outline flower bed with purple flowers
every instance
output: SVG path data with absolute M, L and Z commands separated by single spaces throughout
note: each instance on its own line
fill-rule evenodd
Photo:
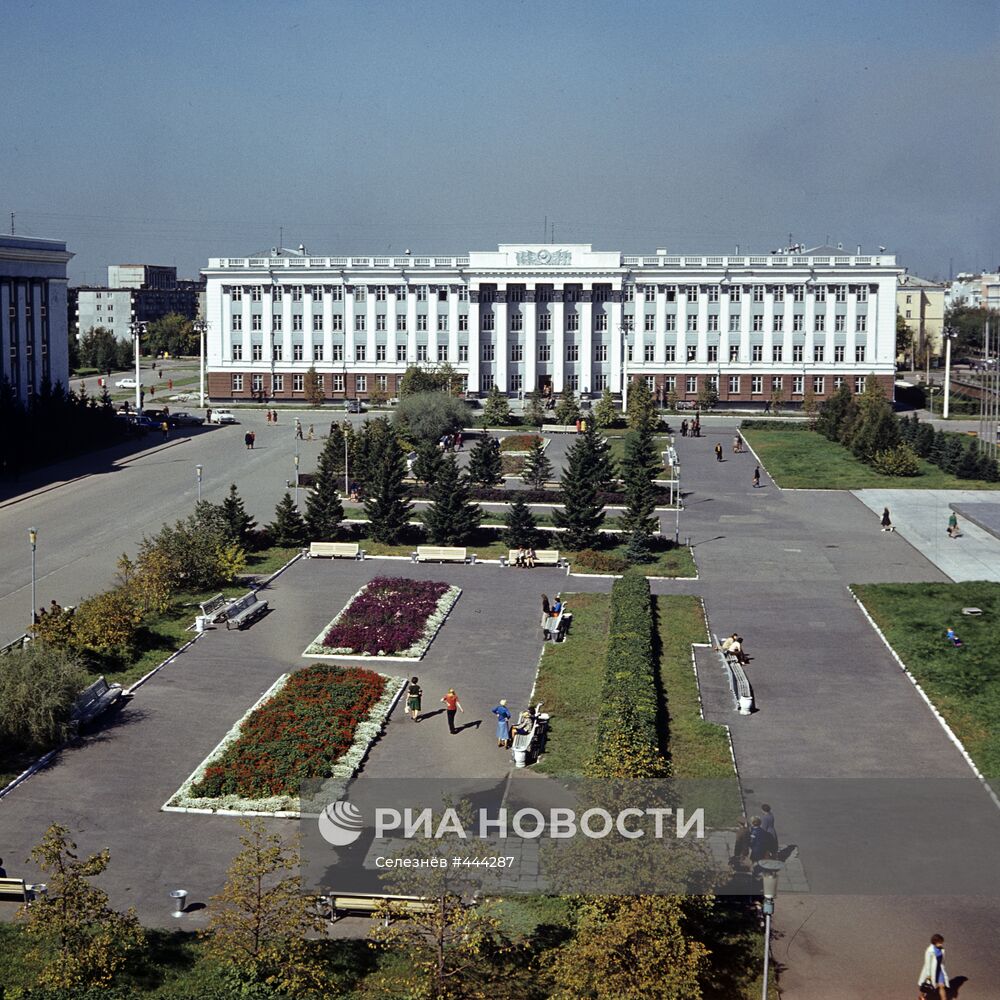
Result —
M 411 660 L 420 660 L 461 593 L 460 588 L 442 582 L 422 581 L 399 577 L 376 577 L 354 595 L 350 602 L 306 649 L 302 655 L 310 657 L 365 658 L 375 656 Z

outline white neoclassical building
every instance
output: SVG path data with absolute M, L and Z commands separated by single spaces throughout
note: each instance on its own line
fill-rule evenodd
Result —
M 897 265 L 894 254 L 860 255 L 829 247 L 765 256 L 679 255 L 660 250 L 647 256 L 595 250 L 589 245 L 513 244 L 457 256 L 316 256 L 286 251 L 248 258 L 213 258 L 205 270 L 208 386 L 212 399 L 303 399 L 306 372 L 315 365 L 326 398 L 365 397 L 375 391 L 394 395 L 407 366 L 449 364 L 466 380 L 467 392 L 485 394 L 494 384 L 511 396 L 536 390 L 558 393 L 567 387 L 583 396 L 621 392 L 623 380 L 645 379 L 660 399 L 694 400 L 710 384 L 724 401 L 800 400 L 807 388 L 822 399 L 845 383 L 858 392 L 874 374 L 891 395 L 894 369 Z

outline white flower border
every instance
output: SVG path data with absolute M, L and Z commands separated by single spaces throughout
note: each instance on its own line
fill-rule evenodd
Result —
M 302 810 L 300 797 L 286 795 L 255 799 L 247 799 L 234 794 L 216 797 L 200 797 L 191 795 L 191 788 L 201 781 L 207 768 L 218 760 L 239 737 L 245 722 L 258 708 L 278 694 L 293 674 L 287 673 L 281 676 L 236 723 L 167 802 L 161 807 L 161 811 L 217 815 L 295 817 L 310 814 Z M 341 758 L 335 762 L 330 773 L 317 793 L 325 803 L 339 798 L 367 755 L 371 746 L 383 731 L 385 722 L 407 684 L 407 678 L 379 673 L 386 683 L 383 694 L 370 710 L 366 718 L 358 722 L 351 745 Z
M 376 653 L 356 653 L 350 648 L 332 648 L 323 645 L 323 639 L 346 613 L 356 599 L 371 585 L 371 580 L 353 595 L 343 609 L 323 629 L 320 633 L 306 648 L 301 655 L 313 659 L 358 662 L 370 662 L 374 660 L 388 660 L 402 662 L 417 662 L 422 659 L 462 592 L 460 587 L 451 584 L 438 600 L 436 608 L 427 618 L 423 635 L 413 646 L 396 654 Z

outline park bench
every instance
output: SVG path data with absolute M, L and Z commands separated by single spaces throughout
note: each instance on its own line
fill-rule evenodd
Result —
M 449 562 L 474 563 L 476 558 L 474 554 L 469 558 L 466 547 L 453 547 L 418 545 L 416 551 L 410 555 L 413 562 Z
M 535 550 L 535 555 L 534 562 L 535 566 L 549 566 L 560 567 L 566 564 L 560 557 L 560 550 Z M 509 550 L 507 557 L 501 557 L 501 561 L 502 565 L 511 566 L 515 566 L 518 550 Z
M 572 433 L 574 434 L 578 432 L 578 428 L 576 424 L 570 424 L 566 425 L 558 424 L 542 424 L 541 429 L 541 433 Z
M 76 727 L 89 723 L 117 701 L 123 694 L 122 685 L 115 683 L 110 685 L 103 675 L 79 694 L 71 715 L 71 722 Z
M 547 640 L 551 638 L 555 642 L 563 641 L 572 618 L 565 605 L 557 616 L 547 615 L 542 624 L 543 632 L 543 639 Z
M 226 608 L 224 614 L 227 630 L 240 629 L 268 611 L 268 602 L 258 600 L 256 593 L 249 593 L 231 604 Z
M 418 896 L 399 895 L 375 893 L 352 893 L 336 894 L 323 897 L 329 909 L 329 919 L 334 921 L 347 914 L 367 913 L 372 914 L 385 904 L 392 904 L 392 914 L 401 916 L 419 913 L 433 912 L 438 903 L 434 900 Z M 388 926 L 389 918 L 386 914 L 385 925 Z
M 4 877 L 0 879 L 0 900 L 27 903 L 29 900 L 29 892 L 28 887 L 22 878 Z
M 204 616 L 214 623 L 222 618 L 222 612 L 228 602 L 227 598 L 221 593 L 220 593 L 201 603 L 200 607 Z
M 536 760 L 539 754 L 543 751 L 549 722 L 549 715 L 538 712 L 543 703 L 539 702 L 535 710 L 534 720 L 529 733 L 521 733 L 514 736 L 511 746 L 513 759 L 516 767 L 521 768 Z
M 307 557 L 314 558 L 348 558 L 358 560 L 364 560 L 364 553 L 357 542 L 311 542 Z
M 750 715 L 753 709 L 754 700 L 751 686 L 744 669 L 735 656 L 722 648 L 717 636 L 713 634 L 715 646 L 719 653 L 728 674 L 737 710 L 742 715 Z

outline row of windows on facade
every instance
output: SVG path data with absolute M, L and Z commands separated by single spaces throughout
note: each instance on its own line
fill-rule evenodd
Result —
M 437 345 L 435 360 L 440 363 L 452 361 L 465 364 L 469 359 L 468 345 L 457 345 L 456 357 L 449 357 L 449 345 Z M 494 361 L 496 357 L 496 344 L 482 344 L 480 353 L 482 361 Z M 827 362 L 826 345 L 814 344 L 812 351 L 812 362 Z M 597 362 L 609 361 L 608 345 L 594 346 L 592 359 Z M 706 345 L 705 363 L 720 362 L 719 345 Z M 524 362 L 524 346 L 520 344 L 510 345 L 509 361 Z M 785 360 L 784 345 L 774 344 L 770 352 L 770 362 L 781 363 Z M 385 362 L 390 359 L 387 344 L 375 345 L 374 362 Z M 580 346 L 575 344 L 565 346 L 565 360 L 573 362 L 580 360 Z M 538 362 L 552 361 L 552 345 L 537 345 Z M 664 345 L 664 363 L 675 363 L 678 359 L 677 345 Z M 264 361 L 264 344 L 250 344 L 250 361 Z M 764 345 L 755 344 L 750 346 L 750 361 L 764 362 Z M 312 344 L 311 362 L 326 362 L 323 344 Z M 367 345 L 359 344 L 354 347 L 354 362 L 369 361 Z M 698 362 L 698 345 L 685 345 L 683 358 L 688 362 Z M 655 345 L 647 344 L 642 347 L 642 361 L 652 363 L 656 361 Z M 428 345 L 416 345 L 415 362 L 431 361 Z M 291 361 L 306 361 L 305 344 L 293 344 Z M 846 345 L 834 345 L 832 359 L 834 363 L 846 362 Z M 398 344 L 395 351 L 395 363 L 408 362 L 408 345 Z M 332 345 L 331 363 L 343 362 L 345 357 L 343 344 Z M 804 345 L 796 344 L 791 347 L 791 362 L 805 361 Z M 729 345 L 728 360 L 735 363 L 741 360 L 741 345 Z M 865 362 L 867 352 L 865 344 L 854 347 L 854 362 Z M 243 344 L 233 344 L 232 361 L 244 361 Z M 283 345 L 275 344 L 271 357 L 275 361 L 284 361 Z M 627 361 L 634 362 L 639 352 L 630 344 L 627 350 Z
M 691 299 L 704 295 L 708 301 L 720 301 L 720 294 L 728 294 L 730 301 L 741 301 L 744 288 L 755 302 L 763 302 L 768 290 L 775 301 L 783 301 L 786 296 L 797 302 L 805 301 L 806 291 L 811 291 L 817 301 L 825 301 L 829 293 L 839 302 L 846 302 L 850 290 L 858 301 L 868 301 L 869 285 L 736 285 L 722 286 L 718 284 L 685 286 L 641 284 L 637 286 L 647 299 L 654 298 L 661 290 L 667 301 L 674 301 L 680 293 Z M 317 285 L 308 287 L 312 298 L 320 298 L 328 292 L 332 301 L 343 301 L 346 288 L 352 289 L 356 302 L 366 301 L 369 292 L 376 301 L 386 301 L 391 293 L 402 299 L 411 291 L 418 301 L 428 301 L 430 294 L 443 303 L 448 300 L 449 286 L 417 285 L 412 286 L 362 285 Z M 223 286 L 233 302 L 242 300 L 245 294 L 251 301 L 262 301 L 265 290 L 269 290 L 273 301 L 282 301 L 286 286 L 292 301 L 303 301 L 306 286 L 257 285 L 245 286 Z M 479 290 L 479 302 L 503 301 L 525 302 L 528 291 L 527 285 L 508 284 L 502 292 L 491 286 L 482 286 Z M 594 302 L 611 301 L 611 285 L 594 285 L 590 291 Z M 564 285 L 562 292 L 564 301 L 575 301 L 585 293 L 583 285 Z M 552 301 L 556 290 L 552 285 L 538 285 L 533 289 L 539 301 Z M 452 286 L 459 301 L 469 301 L 469 288 L 465 285 Z M 623 286 L 623 301 L 635 300 L 636 285 L 630 283 Z
M 677 392 L 680 384 L 687 395 L 699 393 L 699 379 L 712 391 L 719 392 L 719 377 L 715 375 L 703 376 L 688 376 L 680 383 L 677 376 L 664 376 L 658 385 L 655 376 L 647 376 L 643 379 L 651 392 L 663 395 Z M 508 378 L 507 392 L 524 392 L 524 376 L 520 373 L 512 373 Z M 806 375 L 791 376 L 791 388 L 793 395 L 805 394 Z M 250 375 L 250 389 L 255 395 L 265 392 L 264 376 L 260 374 Z M 750 393 L 756 395 L 765 392 L 765 376 L 750 376 Z M 826 376 L 812 376 L 811 381 L 812 392 L 821 395 L 826 393 L 827 381 Z M 331 379 L 331 392 L 336 393 L 345 392 L 346 380 L 344 374 L 332 374 Z M 744 376 L 735 375 L 727 378 L 729 394 L 740 394 Z M 276 373 L 271 378 L 271 393 L 285 392 L 285 375 Z M 245 392 L 245 378 L 243 374 L 235 374 L 230 377 L 232 393 Z M 784 392 L 785 376 L 776 375 L 769 378 L 769 392 Z M 373 377 L 373 387 L 383 393 L 389 391 L 389 375 L 377 375 Z M 301 374 L 291 375 L 291 388 L 293 392 L 305 392 L 305 376 Z M 565 380 L 566 386 L 573 392 L 580 392 L 580 375 L 570 373 Z M 355 392 L 367 392 L 369 388 L 367 375 L 355 375 Z M 608 386 L 608 375 L 596 374 L 594 380 L 594 390 L 601 392 Z M 853 380 L 855 394 L 864 393 L 867 376 L 855 376 Z M 834 391 L 849 383 L 844 376 L 836 376 L 831 380 Z M 486 375 L 480 385 L 480 391 L 488 391 L 494 384 L 492 376 Z M 326 391 L 326 375 L 316 374 L 318 389 Z M 468 381 L 463 378 L 460 387 L 464 392 Z
M 30 322 L 33 316 L 33 310 L 31 302 L 25 302 L 24 307 L 24 316 L 26 321 Z M 17 307 L 12 303 L 8 309 L 9 320 L 13 323 L 17 317 Z M 43 303 L 39 308 L 39 316 L 44 319 L 47 315 L 47 307 Z
M 524 330 L 524 317 L 518 312 L 508 318 L 508 331 L 519 332 Z M 607 332 L 609 327 L 607 314 L 594 315 L 592 329 L 596 332 Z M 537 317 L 537 332 L 552 331 L 552 316 L 546 312 Z M 480 331 L 487 332 L 495 331 L 495 318 L 492 313 L 481 315 Z M 565 331 L 572 332 L 580 329 L 580 315 L 572 313 L 565 317 Z M 720 318 L 718 314 L 711 314 L 706 317 L 705 329 L 709 332 L 720 332 Z M 792 318 L 791 329 L 795 332 L 805 332 L 805 316 L 796 313 Z M 763 332 L 765 328 L 765 316 L 758 314 L 750 317 L 752 331 Z M 690 312 L 686 318 L 686 332 L 699 332 L 698 315 Z M 773 332 L 784 332 L 784 315 L 776 314 L 771 319 L 770 325 Z M 825 315 L 815 315 L 811 327 L 816 332 L 826 332 L 826 319 Z M 734 313 L 729 315 L 728 332 L 740 332 L 741 315 Z M 656 332 L 656 314 L 646 314 L 644 318 L 644 332 Z M 344 331 L 344 316 L 334 314 L 331 318 L 331 332 Z M 675 314 L 666 314 L 664 318 L 664 329 L 668 332 L 677 330 L 677 318 Z M 365 332 L 367 328 L 367 317 L 358 314 L 354 319 L 354 332 Z M 839 314 L 833 317 L 835 332 L 846 331 L 846 315 Z M 375 315 L 375 331 L 387 332 L 387 317 L 383 314 Z M 243 331 L 243 317 L 237 313 L 231 317 L 231 331 L 238 332 Z M 250 330 L 263 331 L 263 316 L 254 313 L 251 317 Z M 855 332 L 865 332 L 867 328 L 867 316 L 862 314 L 855 317 Z M 313 314 L 312 319 L 312 331 L 324 332 L 323 315 Z M 437 332 L 449 332 L 448 316 L 438 315 L 436 326 Z M 416 331 L 428 331 L 428 316 L 419 314 L 416 318 Z M 304 330 L 304 316 L 296 313 L 292 318 L 292 331 Z M 272 331 L 283 332 L 283 317 L 277 314 L 272 317 Z M 469 316 L 458 315 L 458 332 L 469 331 Z M 407 317 L 396 316 L 396 332 L 407 332 Z

